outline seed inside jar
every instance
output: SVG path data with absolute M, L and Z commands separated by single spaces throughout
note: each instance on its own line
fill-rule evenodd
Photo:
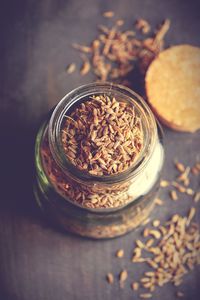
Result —
M 115 97 L 111 97 L 104 95 L 100 95 L 96 96 L 93 96 L 79 104 L 69 115 L 65 115 L 61 135 L 63 147 L 68 160 L 79 169 L 98 176 L 116 174 L 127 170 L 137 159 L 143 147 L 143 131 L 140 117 L 136 112 L 134 107 L 128 103 L 123 101 L 117 101 Z

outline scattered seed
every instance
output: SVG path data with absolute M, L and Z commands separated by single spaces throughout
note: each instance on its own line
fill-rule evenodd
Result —
M 158 264 L 152 260 L 148 260 L 147 262 L 149 266 L 151 266 L 153 269 L 157 269 L 158 268 Z
M 138 30 L 142 31 L 142 33 L 147 34 L 150 30 L 151 29 L 149 24 L 146 20 L 142 19 L 139 19 L 137 20 L 135 25 Z
M 190 195 L 194 195 L 194 192 L 191 188 L 187 188 L 186 191 L 187 194 Z
M 200 162 L 198 162 L 195 164 L 195 168 L 199 170 L 200 172 Z
M 149 230 L 149 234 L 156 238 L 157 239 L 159 239 L 161 237 L 161 233 L 159 231 L 155 230 Z
M 184 297 L 184 293 L 179 291 L 176 293 L 176 296 L 180 298 L 180 297 Z
M 196 192 L 194 196 L 194 202 L 196 202 L 196 203 L 200 201 L 200 192 Z
M 145 272 L 145 275 L 149 277 L 154 277 L 155 276 L 155 272 Z
M 137 291 L 139 288 L 139 283 L 137 282 L 133 282 L 131 286 L 134 291 Z
M 164 237 L 167 233 L 167 229 L 163 226 L 160 226 L 159 229 L 161 232 Z
M 116 25 L 118 26 L 122 26 L 124 24 L 124 20 L 120 19 L 116 21 Z
M 90 68 L 90 64 L 88 60 L 85 60 L 83 63 L 82 68 L 81 66 L 80 74 L 83 76 L 87 74 L 90 70 L 91 66 Z
M 85 46 L 86 45 L 81 45 L 74 43 L 72 45 L 73 48 L 80 51 L 84 53 L 91 53 L 91 47 Z
M 149 258 L 145 258 L 139 257 L 141 258 L 137 258 L 134 262 L 143 263 L 144 262 L 148 262 Z
M 121 283 L 125 282 L 128 276 L 128 274 L 126 270 L 122 270 L 124 271 L 121 271 L 119 275 L 119 279 Z
M 156 34 L 155 42 L 157 42 L 161 41 L 166 33 L 169 29 L 170 25 L 170 20 L 168 19 L 166 19 L 160 27 Z
M 173 215 L 173 216 L 171 220 L 174 224 L 175 223 L 179 220 L 179 216 L 180 215 L 177 214 Z
M 154 220 L 153 222 L 153 226 L 156 227 L 158 227 L 160 225 L 160 221 L 158 220 Z
M 114 12 L 112 11 L 107 11 L 103 13 L 103 16 L 107 18 L 112 18 L 114 16 Z
M 68 74 L 72 74 L 76 69 L 76 65 L 73 63 L 72 63 L 68 65 L 66 69 L 66 71 Z
M 175 162 L 175 165 L 178 171 L 182 173 L 183 172 L 185 171 L 185 167 L 182 163 L 178 162 Z
M 146 294 L 142 294 L 138 295 L 141 297 L 139 298 L 146 299 L 152 298 L 152 294 L 148 293 L 144 293 Z
M 191 168 L 191 171 L 193 175 L 198 175 L 200 171 L 195 167 L 195 166 Z
M 173 191 L 170 191 L 170 196 L 173 201 L 177 201 L 178 199 L 178 198 L 177 194 L 175 190 L 171 190 Z
M 148 249 L 148 251 L 155 254 L 156 255 L 160 255 L 161 252 L 159 247 L 152 247 Z
M 177 180 L 178 178 L 178 181 L 182 181 L 183 182 L 188 179 L 188 178 L 190 171 L 190 167 L 186 167 L 184 172 L 180 174 L 182 175 L 178 176 Z
M 151 247 L 153 245 L 154 241 L 154 239 L 150 239 L 146 242 L 146 246 L 145 244 L 146 248 L 147 248 Z
M 173 180 L 172 184 L 179 192 L 184 193 L 186 192 L 186 188 L 178 183 L 174 181 Z
M 150 218 L 148 218 L 141 224 L 144 225 L 145 225 L 149 223 L 150 222 Z
M 185 187 L 189 186 L 190 182 L 189 178 L 185 178 L 183 181 L 184 186 L 187 186 Z
M 161 199 L 157 198 L 154 200 L 154 203 L 159 206 L 162 206 L 163 205 L 163 201 Z
M 170 183 L 169 182 L 165 180 L 161 180 L 160 185 L 162 187 L 166 187 L 170 185 Z
M 149 228 L 145 228 L 143 232 L 143 236 L 146 237 L 150 236 L 149 235 Z
M 124 250 L 123 249 L 119 249 L 116 253 L 116 257 L 121 258 L 124 256 Z
M 145 248 L 145 246 L 140 240 L 136 240 L 136 245 L 141 249 Z
M 134 249 L 133 257 L 132 258 L 132 262 L 134 262 L 138 261 L 138 260 L 141 256 L 141 248 L 137 247 Z
M 114 282 L 114 277 L 112 273 L 108 273 L 106 276 L 106 278 L 109 284 L 113 284 Z
M 193 207 L 192 207 L 189 212 L 188 215 L 186 225 L 188 226 L 193 218 L 196 212 L 196 209 Z
M 144 277 L 143 279 L 142 277 L 140 281 L 143 283 L 149 282 L 150 278 Z

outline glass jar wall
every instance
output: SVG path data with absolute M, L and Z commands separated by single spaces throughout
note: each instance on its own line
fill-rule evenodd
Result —
M 142 98 L 131 90 L 122 86 L 108 83 L 94 83 L 77 88 L 65 96 L 58 104 L 51 115 L 44 123 L 41 127 L 36 138 L 35 157 L 36 174 L 35 179 L 34 190 L 37 201 L 42 210 L 58 224 L 68 231 L 84 236 L 95 238 L 110 238 L 124 234 L 140 225 L 149 215 L 154 206 L 154 202 L 159 186 L 160 173 L 162 168 L 164 158 L 164 154 L 161 131 L 155 120 L 154 116 Z M 114 98 L 118 102 L 128 103 L 129 106 L 133 108 L 135 113 L 141 121 L 141 128 L 143 135 L 143 145 L 141 151 L 133 163 L 126 169 L 114 174 L 106 174 L 97 175 L 82 169 L 78 166 L 76 166 L 67 158 L 62 142 L 63 132 L 63 125 L 67 115 L 82 103 L 94 97 L 101 97 L 101 95 L 108 96 L 108 100 Z

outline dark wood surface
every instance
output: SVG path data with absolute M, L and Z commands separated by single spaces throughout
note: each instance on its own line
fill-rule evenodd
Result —
M 97 33 L 96 25 L 105 21 L 101 15 L 105 10 L 114 10 L 119 18 L 125 18 L 127 28 L 131 27 L 136 18 L 141 17 L 147 18 L 154 26 L 168 16 L 172 22 L 171 28 L 166 38 L 167 44 L 189 43 L 200 47 L 199 27 L 200 23 L 198 2 L 179 0 L 148 0 L 84 1 L 23 0 L 19 1 L 1 1 L 0 18 L 1 43 L 0 48 L 0 144 L 1 158 L 0 171 L 1 175 L 0 218 L 0 300 L 89 300 L 138 299 L 130 288 L 130 283 L 138 278 L 147 269 L 142 265 L 131 264 L 130 259 L 135 239 L 140 236 L 141 229 L 120 238 L 106 241 L 94 241 L 59 232 L 44 220 L 36 206 L 32 192 L 34 138 L 40 123 L 46 114 L 58 101 L 61 97 L 73 88 L 96 79 L 91 75 L 82 78 L 77 72 L 70 76 L 66 75 L 65 66 L 72 61 L 80 63 L 77 53 L 70 46 L 71 42 L 89 43 Z M 176 175 L 172 165 L 173 158 L 177 158 L 191 165 L 200 154 L 200 134 L 177 133 L 164 128 L 165 134 L 166 158 L 163 177 L 171 179 Z M 192 203 L 192 199 L 184 196 L 178 202 L 172 202 L 161 190 L 161 196 L 166 199 L 163 207 L 155 209 L 152 216 L 164 221 L 175 212 L 186 214 Z M 199 299 L 199 268 L 197 268 L 185 277 L 183 285 L 178 289 L 185 292 L 185 299 Z M 110 271 L 117 275 L 122 268 L 127 268 L 129 276 L 124 289 L 120 289 L 117 281 L 112 287 L 105 282 L 105 274 Z M 176 288 L 169 284 L 162 288 L 158 288 L 153 299 L 174 300 Z M 125 249 L 125 258 L 119 260 L 113 256 L 118 247 Z M 136 91 L 143 92 L 135 77 L 132 84 Z M 192 182 L 195 188 L 199 185 L 199 177 Z

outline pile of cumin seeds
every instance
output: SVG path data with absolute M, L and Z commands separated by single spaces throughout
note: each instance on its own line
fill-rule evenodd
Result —
M 179 287 L 181 284 L 185 275 L 192 270 L 195 266 L 200 264 L 200 235 L 198 223 L 193 222 L 196 210 L 193 206 L 189 211 L 187 216 L 182 216 L 178 214 L 173 215 L 170 220 L 162 224 L 156 224 L 156 229 L 151 227 L 146 227 L 142 239 L 135 242 L 136 246 L 133 250 L 132 263 L 144 263 L 148 265 L 148 269 L 144 273 L 142 277 L 138 281 L 134 281 L 131 285 L 133 290 L 138 292 L 141 299 L 153 298 L 153 293 L 155 289 L 171 282 L 175 287 Z M 177 291 L 177 297 L 184 296 L 183 292 Z M 121 282 L 119 279 L 119 283 L 121 287 Z M 153 223 L 153 227 L 154 227 L 155 220 Z
M 141 286 L 151 292 L 155 290 L 156 286 L 162 286 L 171 281 L 175 286 L 179 286 L 182 282 L 184 275 L 194 268 L 195 265 L 200 264 L 200 235 L 198 225 L 192 222 L 192 220 L 195 214 L 195 209 L 193 206 L 189 212 L 187 217 L 183 217 L 177 214 L 173 215 L 171 219 L 163 225 L 160 226 L 155 230 L 150 229 L 143 247 L 140 247 L 141 252 L 140 256 L 135 256 L 135 251 L 138 247 L 138 243 L 134 251 L 133 262 L 141 262 L 141 259 L 150 266 L 152 270 L 144 273 L 144 277 L 140 281 Z M 160 232 L 160 238 L 152 238 L 151 232 L 153 231 Z M 144 252 L 146 256 L 142 257 L 142 252 Z
M 181 193 L 186 195 L 188 200 L 193 200 L 193 204 L 185 214 L 181 215 L 177 213 L 171 216 L 169 220 L 165 222 L 155 219 L 152 220 L 148 219 L 142 223 L 145 227 L 141 234 L 141 239 L 136 240 L 131 261 L 133 264 L 144 263 L 144 273 L 139 279 L 135 280 L 130 275 L 132 267 L 127 268 L 129 276 L 126 281 L 132 280 L 131 287 L 136 294 L 136 291 L 141 299 L 154 299 L 154 290 L 168 283 L 172 283 L 175 287 L 175 297 L 180 298 L 185 296 L 182 290 L 185 276 L 198 265 L 200 264 L 200 237 L 199 224 L 193 220 L 197 216 L 198 203 L 200 200 L 200 194 L 199 190 L 191 189 L 196 185 L 195 180 L 200 173 L 200 163 L 197 155 L 196 160 L 191 167 L 184 164 L 179 161 L 175 160 L 174 166 L 178 172 L 173 181 L 161 180 L 161 187 L 167 189 L 174 187 L 177 189 L 178 197 L 179 201 L 182 201 Z M 156 204 L 161 205 L 165 204 L 160 199 L 155 199 Z M 125 251 L 121 249 L 124 253 L 124 257 L 126 257 Z
M 63 147 L 67 157 L 71 163 L 81 170 L 89 172 L 90 174 L 99 176 L 115 174 L 125 171 L 127 169 L 134 163 L 141 151 L 143 146 L 143 130 L 140 116 L 136 114 L 134 107 L 129 103 L 121 101 L 117 101 L 114 97 L 110 97 L 106 95 L 93 96 L 79 105 L 70 114 L 65 116 L 61 134 L 62 138 Z
M 84 184 L 79 183 L 70 176 L 64 173 L 56 163 L 53 158 L 50 149 L 47 137 L 46 135 L 42 145 L 41 152 L 41 156 L 43 164 L 45 171 L 49 178 L 51 182 L 59 193 L 64 197 L 66 197 L 75 203 L 79 204 L 83 207 L 92 208 L 104 208 L 119 207 L 124 205 L 130 201 L 130 197 L 126 194 L 127 187 L 127 183 L 115 185 L 115 189 L 111 188 L 107 188 L 98 186 L 87 186 Z M 107 234 L 112 237 L 114 232 L 121 230 L 123 232 L 125 226 L 129 227 L 133 224 L 127 219 L 127 224 L 119 228 L 119 225 L 113 225 L 111 229 L 110 226 L 107 230 Z M 94 237 L 99 237 L 100 235 L 99 227 L 98 230 L 92 232 Z M 139 216 L 134 220 L 134 224 L 139 221 Z M 105 226 L 103 226 L 103 230 L 105 230 Z M 88 232 L 91 234 L 91 231 Z
M 110 28 L 104 25 L 98 25 L 99 35 L 93 40 L 89 46 L 73 43 L 72 46 L 80 52 L 80 56 L 83 62 L 80 71 L 81 76 L 86 75 L 90 70 L 101 81 L 111 80 L 112 81 L 121 82 L 126 78 L 128 74 L 132 72 L 135 67 L 139 65 L 142 74 L 144 74 L 152 60 L 163 50 L 164 44 L 164 37 L 170 26 L 170 21 L 167 19 L 154 30 L 151 31 L 151 26 L 145 19 L 138 19 L 133 27 L 128 30 L 120 29 L 124 24 L 124 20 L 118 19 Z M 109 17 L 113 17 L 114 13 L 109 12 Z M 69 70 L 68 74 L 72 74 L 70 66 Z

